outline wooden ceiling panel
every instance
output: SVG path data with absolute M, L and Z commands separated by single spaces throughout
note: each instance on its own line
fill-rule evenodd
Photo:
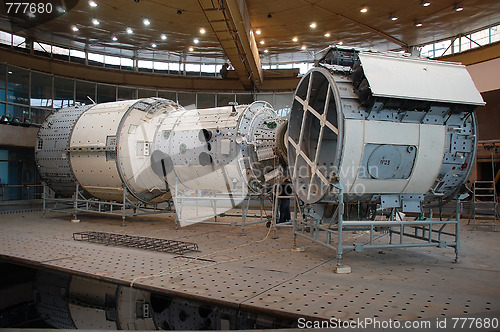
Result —
M 303 45 L 310 51 L 314 52 L 341 41 L 346 45 L 365 47 L 373 47 L 384 50 L 397 49 L 444 39 L 491 25 L 500 23 L 500 0 L 461 0 L 464 11 L 458 12 L 452 10 L 456 0 L 430 0 L 431 5 L 427 7 L 420 6 L 420 0 L 346 0 L 239 0 L 240 4 L 245 3 L 248 16 L 253 30 L 261 29 L 262 35 L 254 34 L 260 53 L 268 49 L 267 57 L 292 52 L 300 52 Z M 14 32 L 20 35 L 43 41 L 51 41 L 74 46 L 86 46 L 90 49 L 122 48 L 132 51 L 171 52 L 177 54 L 189 54 L 188 47 L 195 46 L 197 54 L 220 58 L 226 57 L 221 42 L 227 48 L 233 36 L 229 31 L 222 10 L 224 0 L 141 0 L 137 2 L 130 0 L 94 0 L 98 6 L 92 9 L 86 0 L 77 2 L 74 8 L 56 18 L 28 29 Z M 13 32 L 5 12 L 0 14 L 0 29 Z M 398 21 L 390 21 L 389 15 L 397 15 Z M 92 24 L 94 17 L 101 22 L 97 27 Z M 145 17 L 152 23 L 147 27 L 143 23 Z M 413 25 L 418 20 L 424 25 L 418 28 Z M 128 26 L 134 30 L 132 35 L 125 31 Z M 360 13 L 362 6 L 368 7 L 368 12 Z M 318 25 L 315 29 L 308 27 L 313 21 Z M 80 29 L 76 32 L 72 31 L 73 24 Z M 200 28 L 205 28 L 206 34 L 200 34 Z M 163 33 L 168 37 L 165 41 L 160 38 Z M 150 48 L 152 43 L 158 46 L 154 49 Z M 112 36 L 116 36 L 119 40 L 113 41 Z M 297 43 L 291 40 L 297 36 Z M 194 45 L 194 38 L 200 41 Z M 258 44 L 263 39 L 264 45 Z

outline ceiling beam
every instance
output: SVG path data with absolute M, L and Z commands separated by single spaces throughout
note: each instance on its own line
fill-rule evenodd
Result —
M 235 70 L 240 81 L 247 90 L 260 87 L 263 82 L 263 78 L 259 53 L 251 25 L 246 5 L 244 0 L 219 0 L 215 1 L 199 0 L 198 1 L 220 44 Z M 225 23 L 226 30 L 221 30 L 221 21 Z

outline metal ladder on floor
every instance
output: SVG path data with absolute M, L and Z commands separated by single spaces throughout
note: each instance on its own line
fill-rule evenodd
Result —
M 472 197 L 473 229 L 474 231 L 477 226 L 492 226 L 495 232 L 499 218 L 498 204 L 496 186 L 495 182 L 494 155 L 492 150 L 491 159 L 492 176 L 491 180 L 486 180 L 478 181 L 476 176 L 476 181 L 473 182 L 472 189 L 473 196 Z M 476 173 L 477 171 L 477 165 L 476 167 Z

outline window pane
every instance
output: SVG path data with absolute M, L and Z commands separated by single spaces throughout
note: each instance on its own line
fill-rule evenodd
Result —
M 216 65 L 211 65 L 203 64 L 202 63 L 201 68 L 202 73 L 215 74 L 216 72 Z
M 275 107 L 274 103 L 274 99 L 273 94 L 257 94 L 255 98 L 256 101 L 266 101 L 270 103 L 273 107 Z
M 69 61 L 70 58 L 69 57 L 70 52 L 69 49 L 64 48 L 56 46 L 52 46 L 52 57 L 55 59 L 67 61 Z
M 26 38 L 22 37 L 16 35 L 12 35 L 13 37 L 13 46 L 17 47 L 26 48 L 25 39 Z
M 179 70 L 180 70 L 180 66 L 179 63 L 175 62 L 176 63 L 170 62 L 169 65 L 169 69 L 171 74 L 178 74 Z
M 6 73 L 7 67 L 5 64 L 1 64 L 0 62 L 0 101 L 5 101 L 6 99 Z M 5 113 L 0 113 L 0 115 L 3 115 Z
M 104 55 L 92 53 L 88 53 L 88 63 L 91 65 L 97 65 L 101 66 L 104 61 Z
M 168 71 L 168 63 L 164 62 L 155 61 L 154 64 L 154 70 L 157 71 Z
M 138 66 L 139 68 L 143 68 L 152 69 L 153 67 L 153 63 L 152 61 L 140 60 L 138 62 Z
M 253 94 L 249 94 L 251 93 L 247 94 L 236 94 L 236 100 L 239 105 L 250 104 L 254 101 L 253 96 Z
M 40 55 L 48 57 L 50 57 L 51 51 L 51 46 L 46 44 L 40 43 L 35 41 L 33 44 L 33 47 L 36 55 Z
M 451 40 L 448 40 L 444 41 L 435 43 L 435 56 L 438 57 L 445 55 L 451 54 L 451 49 L 450 44 L 451 46 Z M 446 50 L 446 54 L 445 52 Z
M 121 60 L 121 64 L 122 70 L 125 66 L 128 69 L 132 69 L 133 67 L 133 60 L 128 58 L 123 58 L 122 56 Z
M 0 31 L 0 44 L 12 45 L 11 44 L 12 35 L 11 34 L 6 32 Z
M 220 72 L 223 66 L 221 65 L 216 65 L 215 71 L 219 76 L 220 74 Z
M 119 67 L 120 65 L 121 60 L 120 57 L 110 56 L 106 55 L 104 58 L 105 64 L 107 65 L 111 65 Z
M 136 89 L 132 88 L 122 87 L 118 87 L 118 100 L 125 100 L 136 99 L 137 94 Z
M 420 55 L 423 57 L 427 57 L 431 58 L 434 57 L 434 44 L 429 44 L 424 46 L 423 46 L 420 52 Z
M 211 93 L 198 93 L 197 96 L 197 107 L 198 109 L 215 107 L 215 94 Z
M 80 104 L 86 104 L 84 105 L 92 104 L 92 101 L 97 101 L 96 100 L 95 91 L 96 87 L 95 83 L 80 81 L 76 80 L 76 102 Z M 93 99 L 91 101 L 89 98 Z
M 186 71 L 189 76 L 189 74 L 194 75 L 199 75 L 200 71 L 200 64 L 194 64 L 186 63 L 185 68 Z
M 155 90 L 139 89 L 138 92 L 138 98 L 145 98 L 152 97 L 156 97 L 156 92 Z
M 162 90 L 158 91 L 158 97 L 167 99 L 176 102 L 177 98 L 176 97 L 176 92 L 174 91 L 160 91 Z
M 470 49 L 471 40 L 466 37 L 461 37 L 461 52 L 463 52 Z
M 41 124 L 51 112 L 51 110 L 49 109 L 43 109 L 31 108 L 30 114 L 30 118 L 33 123 L 36 123 Z
M 52 107 L 52 76 L 36 72 L 32 72 L 31 77 L 31 98 L 30 105 L 40 107 Z
M 85 59 L 85 52 L 77 50 L 70 50 L 70 54 L 71 58 Z
M 229 104 L 230 102 L 234 102 L 235 100 L 235 95 L 233 94 L 217 94 L 217 107 L 230 105 Z
M 70 79 L 67 79 L 59 77 L 54 77 L 54 96 L 53 107 L 56 108 L 66 107 L 74 105 L 74 80 Z
M 28 107 L 21 106 L 17 105 L 13 105 L 7 104 L 9 105 L 6 105 L 7 112 L 5 113 L 10 116 L 11 116 L 11 121 L 13 117 L 17 117 L 22 122 L 24 117 L 28 118 L 29 116 L 29 111 Z
M 178 103 L 184 107 L 190 107 L 195 106 L 196 102 L 196 97 L 195 93 L 178 92 Z
M 8 69 L 8 94 L 7 101 L 10 102 L 22 104 L 29 104 L 28 96 L 29 92 L 29 71 L 17 67 L 9 66 Z
M 98 84 L 97 87 L 97 103 L 109 102 L 116 101 L 116 86 L 110 85 Z
M 483 46 L 489 43 L 489 29 L 484 29 L 482 30 L 472 34 L 471 37 L 471 38 L 474 42 L 472 43 L 472 47 L 478 47 L 478 44 L 482 46 Z
M 453 53 L 459 53 L 460 51 L 460 39 L 458 38 L 456 38 L 453 43 L 452 47 L 453 51 Z
M 287 116 L 290 111 L 291 104 L 293 100 L 293 95 L 290 93 L 286 94 L 275 94 L 275 103 L 274 107 L 276 111 L 280 116 L 285 117 Z
M 64 48 L 57 46 L 52 46 L 52 53 L 55 55 L 62 55 L 69 56 L 70 52 L 69 49 Z
M 491 43 L 496 43 L 494 42 L 500 41 L 500 25 L 495 26 L 490 28 L 491 39 Z

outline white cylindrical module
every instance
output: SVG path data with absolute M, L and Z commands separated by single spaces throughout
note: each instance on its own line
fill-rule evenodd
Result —
M 280 173 L 280 160 L 276 142 L 276 134 L 284 122 L 267 102 L 256 102 L 250 105 L 220 107 L 200 110 L 185 110 L 173 101 L 157 98 L 122 101 L 79 107 L 72 107 L 54 112 L 46 121 L 39 132 L 36 150 L 36 159 L 43 178 L 60 196 L 70 197 L 75 191 L 75 182 L 92 197 L 108 201 L 122 201 L 125 188 L 128 199 L 150 203 L 161 203 L 171 198 L 170 188 L 179 184 L 185 188 L 227 193 L 236 191 L 245 195 L 248 190 L 261 193 L 269 190 Z
M 59 197 L 70 197 L 75 193 L 76 185 L 76 179 L 73 174 L 70 163 L 68 150 L 70 137 L 75 124 L 79 117 L 94 105 L 85 105 L 65 108 L 52 112 L 45 120 L 38 132 L 35 150 L 35 158 L 41 177 L 56 193 Z
M 156 135 L 152 158 L 155 172 L 161 176 L 169 174 L 168 181 L 170 186 L 181 185 L 185 188 L 196 190 L 212 190 L 216 192 L 246 192 L 250 190 L 259 193 L 269 190 L 279 174 L 280 162 L 277 152 L 275 137 L 279 124 L 284 122 L 267 102 L 255 102 L 251 105 L 231 106 L 199 110 L 181 110 L 169 113 Z
M 418 212 L 424 200 L 454 197 L 470 174 L 476 151 L 477 131 L 474 114 L 475 107 L 485 104 L 463 65 L 441 62 L 386 53 L 356 50 L 344 48 L 330 48 L 317 66 L 304 75 L 296 90 L 288 124 L 288 160 L 295 191 L 300 199 L 306 203 L 336 200 L 336 192 L 331 185 L 341 185 L 348 200 L 380 203 L 382 207 L 401 207 L 403 211 Z
M 129 199 L 152 203 L 163 202 L 170 198 L 169 189 L 164 177 L 156 175 L 151 168 L 151 149 L 156 131 L 168 112 L 181 108 L 177 103 L 155 97 L 146 99 L 122 101 L 86 106 L 82 108 L 60 110 L 47 119 L 39 133 L 36 152 L 36 158 L 43 177 L 56 192 L 64 196 L 70 196 L 74 180 L 92 196 L 100 199 L 122 201 L 125 187 Z M 64 122 L 64 137 L 59 136 L 52 123 L 67 114 L 72 114 L 70 121 Z M 64 172 L 58 172 L 54 167 L 55 162 L 64 164 Z M 67 184 L 64 191 L 58 188 L 62 178 Z M 56 160 L 50 158 L 49 153 L 56 154 Z

